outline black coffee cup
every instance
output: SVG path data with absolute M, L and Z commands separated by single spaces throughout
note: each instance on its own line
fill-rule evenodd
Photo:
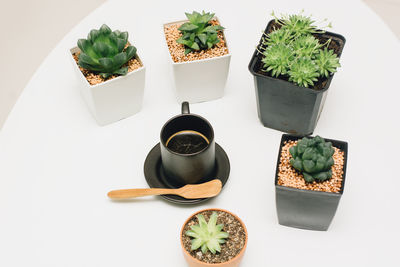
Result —
M 182 185 L 187 184 L 193 184 L 197 183 L 204 178 L 210 178 L 214 170 L 215 164 L 215 149 L 214 132 L 210 123 L 202 117 L 194 114 L 190 114 L 188 102 L 182 102 L 182 114 L 174 117 L 165 123 L 161 131 L 160 137 L 161 157 L 163 170 L 167 177 Z

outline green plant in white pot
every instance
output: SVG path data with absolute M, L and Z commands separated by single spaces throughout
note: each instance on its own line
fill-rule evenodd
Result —
M 78 47 L 71 49 L 74 61 L 75 68 L 82 85 L 82 94 L 91 112 L 95 118 L 99 125 L 103 125 L 120 120 L 136 113 L 141 109 L 143 96 L 144 86 L 145 69 L 143 64 L 136 52 L 136 47 L 130 44 L 127 32 L 113 31 L 105 24 L 98 30 L 94 29 L 90 31 L 86 39 L 79 39 L 77 43 Z
M 186 101 L 193 103 L 202 102 L 221 98 L 224 94 L 224 90 L 228 74 L 231 55 L 229 51 L 224 31 L 219 19 L 209 12 L 198 12 L 194 11 L 191 13 L 186 13 L 187 20 L 180 21 L 164 24 L 164 32 L 173 70 L 175 86 L 179 102 Z

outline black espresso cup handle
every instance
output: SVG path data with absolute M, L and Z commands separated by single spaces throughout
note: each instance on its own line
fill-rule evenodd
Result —
M 182 114 L 190 114 L 189 104 L 186 100 L 185 102 L 182 102 L 182 105 L 181 110 Z

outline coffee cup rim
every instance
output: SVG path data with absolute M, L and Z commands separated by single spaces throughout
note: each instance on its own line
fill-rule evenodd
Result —
M 196 114 L 190 113 L 188 114 L 179 114 L 169 119 L 163 126 L 160 133 L 160 141 L 164 148 L 171 153 L 176 155 L 183 156 L 192 156 L 197 155 L 203 152 L 209 148 L 213 142 L 214 140 L 214 132 L 213 128 L 211 124 L 208 120 L 201 116 Z M 209 142 L 206 147 L 201 150 L 194 153 L 186 154 L 178 153 L 174 151 L 167 147 L 162 137 L 162 135 L 166 126 L 172 121 L 181 117 L 186 117 L 184 116 L 189 116 L 196 117 L 202 120 L 208 125 L 211 130 L 211 137 L 209 138 Z

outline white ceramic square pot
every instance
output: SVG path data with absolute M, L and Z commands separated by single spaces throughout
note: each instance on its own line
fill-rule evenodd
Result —
M 78 47 L 70 49 L 71 55 L 71 59 L 76 73 L 80 82 L 81 93 L 90 111 L 100 126 L 103 126 L 120 120 L 128 117 L 140 111 L 142 106 L 145 82 L 145 68 L 143 63 L 136 54 L 136 58 L 142 63 L 142 67 L 128 73 L 124 76 L 120 76 L 101 83 L 96 85 L 90 85 L 79 68 L 71 54 L 81 51 Z
M 222 56 L 199 60 L 175 63 L 170 54 L 167 42 L 166 46 L 172 66 L 177 97 L 179 102 L 187 101 L 190 103 L 197 103 L 217 99 L 223 97 L 226 82 L 229 70 L 231 55 L 226 38 L 224 33 L 225 42 L 228 49 L 228 54 Z M 163 28 L 168 25 L 187 22 L 189 20 L 178 21 L 164 24 Z

